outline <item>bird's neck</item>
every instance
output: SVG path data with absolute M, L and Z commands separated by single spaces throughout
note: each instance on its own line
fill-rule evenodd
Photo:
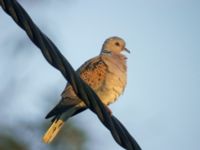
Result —
M 116 53 L 112 52 L 112 57 L 116 59 L 121 63 L 124 64 L 126 64 L 127 57 L 123 54 L 121 53 Z
M 113 52 L 108 50 L 102 49 L 101 53 L 99 54 L 102 55 L 107 56 L 114 57 L 122 61 L 124 61 L 128 58 L 123 54 L 118 52 Z
M 106 63 L 107 62 L 112 62 L 112 64 L 116 64 L 116 66 L 118 66 L 120 70 L 127 72 L 126 71 L 127 66 L 126 68 L 126 62 L 127 58 L 126 56 L 120 53 L 116 53 L 114 52 L 106 53 L 104 52 L 100 54 L 100 57 L 104 59 Z
M 100 53 L 100 55 L 110 55 L 111 53 L 111 51 L 104 49 L 102 49 Z

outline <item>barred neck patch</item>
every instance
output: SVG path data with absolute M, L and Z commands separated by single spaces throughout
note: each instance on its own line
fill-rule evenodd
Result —
M 112 54 L 111 51 L 103 49 L 101 52 L 101 54 L 111 55 Z

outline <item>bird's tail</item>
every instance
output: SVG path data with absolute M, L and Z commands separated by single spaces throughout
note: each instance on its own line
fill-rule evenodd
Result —
M 51 142 L 55 137 L 61 129 L 62 128 L 64 124 L 64 120 L 62 119 L 57 119 L 59 120 L 55 119 L 52 124 L 44 135 L 43 138 L 43 142 L 47 144 Z
M 74 107 L 65 112 L 61 115 L 56 116 L 53 120 L 51 125 L 44 135 L 43 138 L 43 142 L 47 144 L 51 142 L 56 136 L 59 132 L 63 126 L 65 121 L 75 114 L 76 112 L 77 114 L 77 109 L 78 108 Z

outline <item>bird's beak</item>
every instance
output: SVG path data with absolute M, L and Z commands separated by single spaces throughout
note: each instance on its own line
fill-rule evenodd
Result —
M 131 53 L 129 52 L 131 51 L 126 48 L 124 48 L 125 51 L 129 53 Z

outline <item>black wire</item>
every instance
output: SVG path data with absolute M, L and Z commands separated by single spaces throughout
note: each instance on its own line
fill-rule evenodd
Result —
M 84 101 L 84 102 L 88 107 L 90 109 L 96 114 L 101 121 L 110 131 L 112 135 L 116 142 L 124 148 L 128 150 L 141 150 L 141 149 L 133 137 L 129 133 L 124 126 L 120 123 L 118 119 L 113 116 L 110 116 L 107 110 L 105 105 L 101 102 L 99 98 L 95 93 L 76 73 L 66 58 L 62 55 L 58 49 L 50 39 L 43 33 L 40 30 L 35 24 L 20 4 L 15 0 L 0 0 L 0 4 L 5 12 L 10 15 L 13 19 L 27 34 L 30 39 L 41 51 L 46 60 L 54 67 L 59 70 L 72 86 L 75 92 L 80 99 Z

